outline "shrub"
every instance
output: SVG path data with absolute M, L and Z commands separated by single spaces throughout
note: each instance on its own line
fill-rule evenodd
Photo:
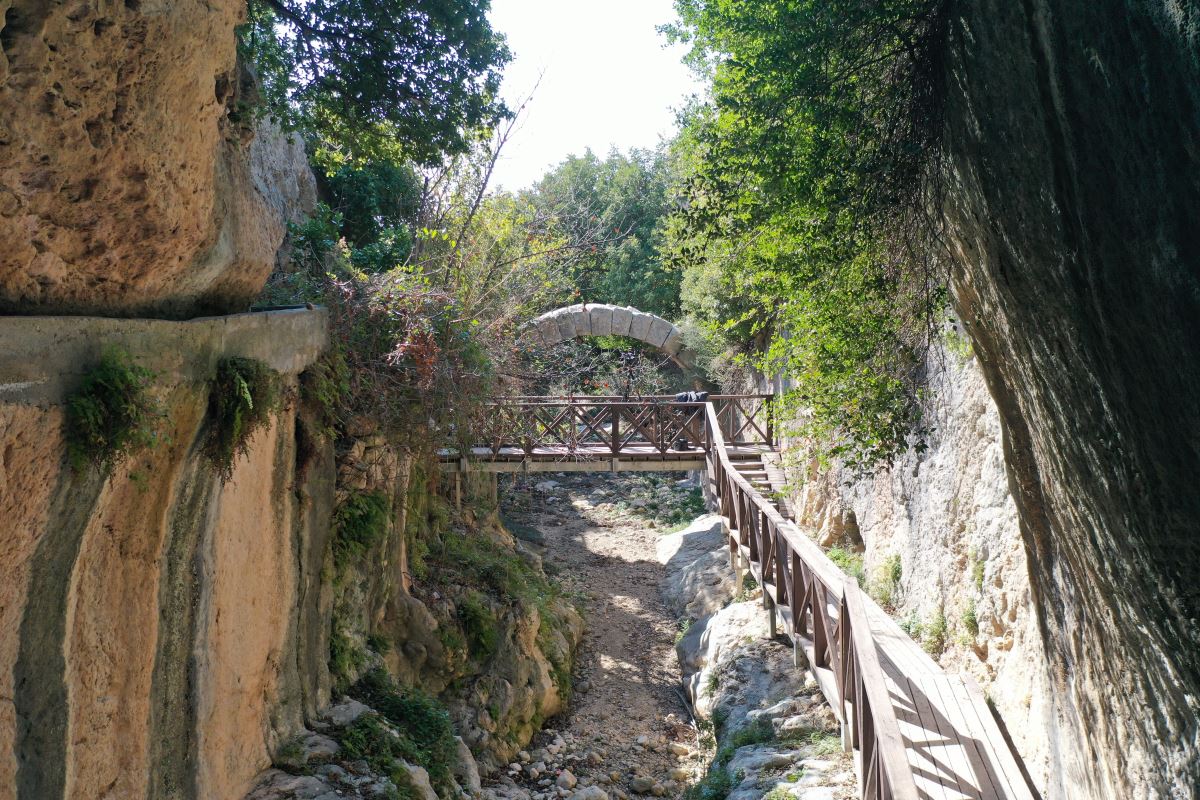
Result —
M 335 619 L 330 637 L 330 654 L 329 667 L 335 690 L 339 693 L 344 693 L 360 670 L 364 667 L 367 661 L 366 653 L 351 640 Z
M 278 374 L 261 361 L 240 357 L 233 357 L 220 360 L 209 394 L 209 413 L 213 421 L 207 447 L 209 457 L 223 482 L 231 478 L 235 459 L 248 453 L 249 440 L 255 432 L 267 425 L 271 414 L 280 407 L 280 382 Z
M 432 784 L 441 796 L 448 796 L 452 781 L 451 769 L 456 757 L 457 745 L 449 714 L 437 700 L 418 690 L 413 689 L 399 690 L 389 676 L 381 670 L 373 670 L 365 675 L 351 690 L 352 695 L 378 711 L 397 730 L 400 750 L 396 755 L 427 770 Z
M 882 606 L 892 607 L 899 593 L 903 574 L 900 554 L 893 554 L 887 558 L 878 570 L 878 579 L 871 587 L 871 594 Z
M 339 506 L 334 515 L 334 536 L 333 543 L 335 564 L 341 569 L 351 558 L 359 558 L 386 536 L 389 520 L 389 499 L 381 492 L 366 493 L 352 493 Z
M 105 470 L 120 462 L 136 449 L 152 445 L 158 440 L 153 423 L 162 414 L 158 404 L 149 396 L 148 386 L 155 374 L 135 363 L 127 351 L 117 348 L 109 348 L 104 351 L 98 364 L 85 374 L 81 385 L 66 401 L 66 443 L 70 462 L 75 471 L 81 471 L 89 464 Z
M 471 656 L 481 663 L 489 660 L 496 652 L 499 642 L 499 631 L 494 613 L 482 595 L 477 592 L 472 591 L 459 601 L 457 608 L 458 619 L 466 634 Z
M 977 591 L 982 591 L 984 582 L 985 562 L 982 558 L 974 557 L 972 564 L 972 580 Z
M 939 607 L 938 611 L 925 630 L 922 645 L 927 652 L 936 657 L 945 651 L 948 630 L 946 617 L 943 609 Z
M 963 616 L 963 626 L 972 637 L 979 635 L 979 627 L 976 606 L 976 602 L 974 598 L 969 598 Z
M 316 433 L 326 436 L 333 436 L 341 420 L 341 408 L 349 389 L 349 378 L 345 360 L 339 351 L 333 350 L 311 365 L 300 377 L 300 397 L 314 409 Z
M 865 581 L 865 575 L 863 567 L 863 558 L 861 554 L 857 554 L 839 547 L 833 547 L 827 553 L 828 557 L 845 573 L 856 580 L 861 588 Z

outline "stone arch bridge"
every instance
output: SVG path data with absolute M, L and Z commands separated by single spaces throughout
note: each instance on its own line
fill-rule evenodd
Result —
M 569 306 L 545 313 L 528 323 L 522 330 L 522 338 L 531 339 L 542 346 L 549 347 L 570 339 L 591 336 L 622 336 L 636 339 L 659 349 L 687 374 L 695 376 L 696 372 L 694 353 L 685 346 L 682 331 L 667 319 L 629 307 L 589 303 Z

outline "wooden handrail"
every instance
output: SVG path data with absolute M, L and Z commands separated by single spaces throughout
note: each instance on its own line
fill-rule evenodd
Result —
M 867 753 L 868 743 L 862 740 L 864 785 L 875 783 L 889 787 L 893 800 L 918 800 L 918 793 L 885 679 L 857 583 L 847 578 L 843 583 L 843 595 L 858 675 L 853 695 L 857 698 L 856 716 L 860 711 L 873 719 L 870 733 L 875 741 L 871 752 Z M 856 733 L 862 734 L 861 725 L 856 719 Z
M 773 564 L 775 571 L 774 602 L 788 601 L 795 612 L 791 617 L 793 628 L 804 625 L 804 614 L 810 603 L 815 628 L 820 626 L 822 636 L 834 636 L 836 641 L 819 641 L 814 628 L 814 644 L 818 659 L 830 653 L 843 719 L 850 723 L 853 739 L 862 754 L 864 798 L 891 798 L 895 800 L 918 800 L 917 790 L 859 590 L 810 538 L 788 521 L 736 469 L 726 449 L 726 442 L 715 407 L 707 402 L 710 473 L 717 481 L 718 495 L 724 494 L 726 483 L 734 497 L 719 496 L 722 512 L 739 529 L 739 536 L 750 539 L 751 560 L 759 559 L 765 594 L 771 590 L 766 584 Z M 798 558 L 820 586 L 822 597 L 798 598 L 800 579 L 793 568 L 793 557 Z M 826 617 L 824 605 L 834 597 L 840 610 L 836 628 Z M 852 703 L 855 718 L 847 721 L 846 703 Z

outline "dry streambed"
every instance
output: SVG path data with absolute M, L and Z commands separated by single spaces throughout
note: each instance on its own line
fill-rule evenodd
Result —
M 620 475 L 596 474 L 518 479 L 504 491 L 505 515 L 514 534 L 541 550 L 548 570 L 582 601 L 588 626 L 575 675 L 576 693 L 568 713 L 556 719 L 483 790 L 488 800 L 626 800 L 637 796 L 753 800 L 770 794 L 771 799 L 839 800 L 856 796 L 851 762 L 842 752 L 834 718 L 810 680 L 793 666 L 789 645 L 767 640 L 766 615 L 755 592 L 735 598 L 718 519 L 704 516 L 698 489 L 678 474 Z

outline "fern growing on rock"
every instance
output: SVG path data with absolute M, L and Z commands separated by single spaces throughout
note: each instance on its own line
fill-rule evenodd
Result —
M 209 395 L 209 412 L 212 422 L 207 448 L 209 456 L 223 483 L 231 478 L 236 457 L 249 453 L 249 442 L 254 433 L 268 424 L 270 416 L 280 406 L 280 380 L 278 374 L 264 363 L 250 358 L 232 357 L 219 362 Z
M 153 445 L 157 439 L 154 422 L 162 413 L 147 389 L 155 374 L 136 363 L 127 351 L 113 347 L 104 351 L 98 364 L 85 374 L 82 384 L 66 401 L 66 442 L 70 464 L 78 472 L 90 465 L 106 470 L 120 462 L 137 449 Z

